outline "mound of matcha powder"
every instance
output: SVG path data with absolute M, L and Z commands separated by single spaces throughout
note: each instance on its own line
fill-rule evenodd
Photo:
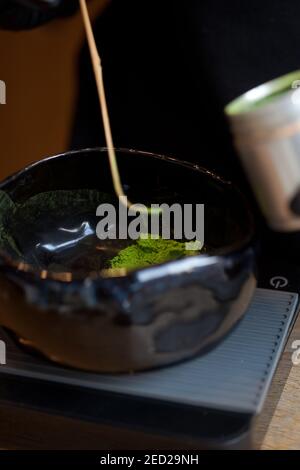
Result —
M 118 255 L 113 258 L 110 262 L 110 267 L 116 269 L 124 268 L 127 269 L 136 269 L 162 263 L 189 255 L 194 255 L 198 253 L 197 251 L 186 250 L 185 242 L 180 242 L 173 240 L 168 240 L 160 238 L 156 239 L 149 238 L 141 238 L 134 244 L 120 251 Z

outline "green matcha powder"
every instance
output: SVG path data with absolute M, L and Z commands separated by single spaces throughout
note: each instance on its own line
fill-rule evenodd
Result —
M 141 238 L 134 244 L 120 251 L 118 255 L 113 258 L 110 262 L 110 267 L 116 269 L 124 268 L 129 270 L 136 269 L 153 265 L 158 264 L 177 259 L 190 255 L 194 255 L 198 253 L 197 251 L 186 250 L 186 246 L 184 242 L 180 242 L 173 240 L 168 240 L 160 238 L 156 239 L 151 239 L 149 235 L 147 238 Z

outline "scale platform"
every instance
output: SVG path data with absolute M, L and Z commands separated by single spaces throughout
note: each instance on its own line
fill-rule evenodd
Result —
M 113 429 L 118 436 L 119 447 L 114 447 L 114 439 L 109 448 L 127 448 L 122 444 L 122 432 L 135 433 L 141 437 L 141 449 L 146 449 L 147 436 L 151 437 L 152 448 L 200 449 L 205 448 L 251 448 L 251 430 L 254 419 L 261 412 L 279 359 L 296 316 L 298 304 L 298 293 L 280 290 L 280 282 L 273 281 L 274 289 L 258 288 L 245 316 L 231 334 L 216 348 L 206 355 L 167 368 L 129 375 L 105 375 L 76 371 L 58 366 L 24 351 L 5 330 L 0 330 L 0 338 L 7 344 L 7 364 L 0 366 L 0 406 L 8 404 L 75 419 Z M 139 443 L 135 440 L 130 447 L 136 449 Z

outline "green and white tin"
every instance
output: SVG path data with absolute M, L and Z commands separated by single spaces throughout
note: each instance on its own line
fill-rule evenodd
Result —
M 277 231 L 289 231 L 300 230 L 300 70 L 261 85 L 247 92 L 230 103 L 225 107 L 225 112 L 229 120 L 236 148 L 240 156 L 262 210 L 270 226 Z

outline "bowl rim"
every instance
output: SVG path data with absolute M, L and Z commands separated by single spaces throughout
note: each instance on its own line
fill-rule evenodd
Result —
M 196 255 L 176 260 L 168 261 L 160 264 L 133 270 L 120 269 L 110 270 L 110 273 L 106 273 L 102 270 L 96 272 L 92 272 L 81 278 L 73 277 L 71 272 L 64 272 L 56 273 L 45 270 L 33 268 L 29 263 L 15 261 L 14 259 L 2 250 L 0 250 L 0 268 L 7 268 L 16 274 L 23 274 L 27 277 L 37 277 L 41 280 L 55 281 L 59 283 L 76 283 L 80 284 L 85 282 L 100 281 L 106 279 L 128 278 L 134 275 L 144 278 L 160 277 L 163 267 L 166 274 L 179 272 L 185 270 L 191 270 L 213 264 L 217 264 L 224 259 L 238 256 L 249 248 L 254 245 L 254 237 L 255 233 L 254 224 L 254 217 L 247 199 L 237 186 L 230 181 L 225 179 L 214 172 L 200 165 L 173 157 L 148 151 L 137 150 L 120 147 L 115 147 L 115 151 L 131 154 L 144 156 L 171 163 L 193 170 L 212 178 L 216 182 L 227 186 L 239 195 L 245 208 L 246 216 L 249 221 L 249 232 L 246 237 L 230 245 L 226 246 L 222 249 L 222 253 L 216 254 L 200 253 Z M 52 160 L 65 158 L 84 153 L 90 153 L 107 152 L 107 147 L 102 146 L 100 147 L 89 147 L 81 149 L 71 150 L 61 153 L 43 158 L 28 165 L 9 176 L 0 182 L 0 190 L 5 188 L 6 185 L 12 182 L 22 175 L 36 167 Z

